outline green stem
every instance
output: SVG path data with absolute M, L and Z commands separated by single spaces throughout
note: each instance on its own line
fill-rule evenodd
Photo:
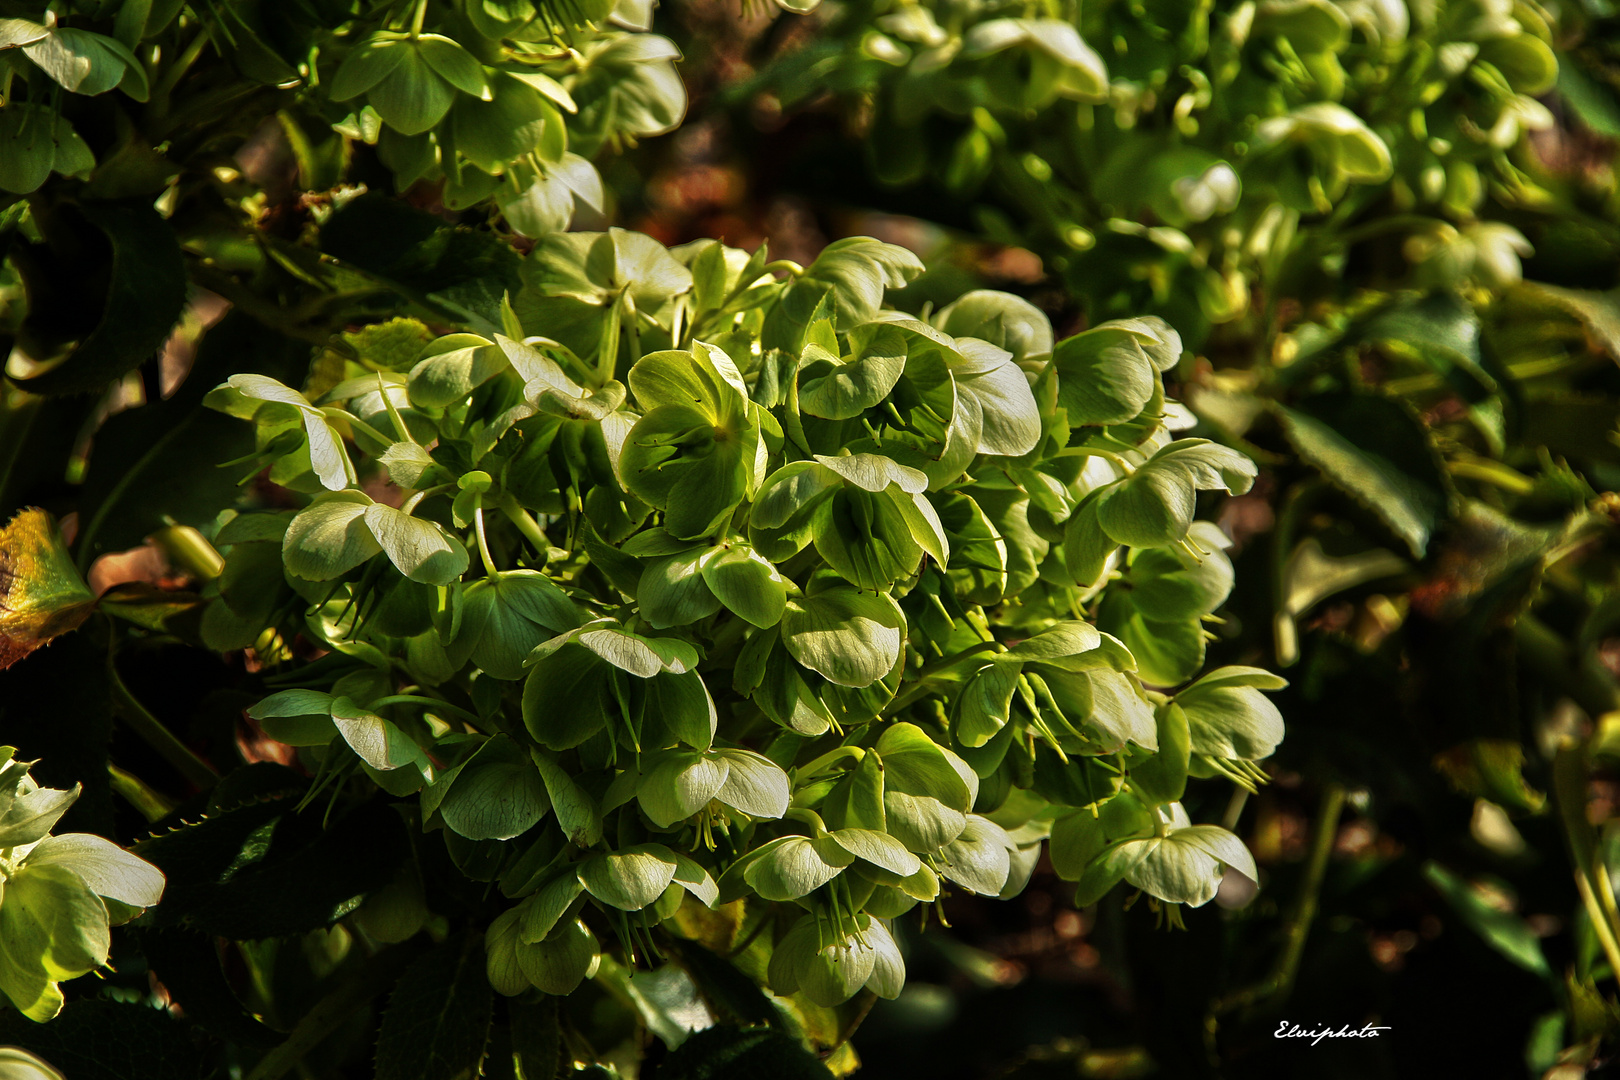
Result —
M 917 670 L 917 679 L 923 679 L 974 655 L 1000 648 L 1000 642 L 992 640 L 978 642 L 957 652 L 932 661 Z
M 1595 935 L 1598 939 L 1612 970 L 1620 973 L 1620 944 L 1616 940 L 1615 934 L 1589 879 L 1584 873 L 1576 872 L 1576 880 L 1578 891 Z
M 390 417 L 391 422 L 401 442 L 415 443 L 406 424 L 389 394 L 388 385 L 383 378 L 381 372 L 377 372 L 378 387 L 384 406 Z
M 1571 741 L 1555 750 L 1553 764 L 1553 794 L 1572 859 L 1578 890 L 1593 930 L 1604 950 L 1616 978 L 1620 981 L 1620 911 L 1616 910 L 1612 887 L 1605 868 L 1597 856 L 1598 838 L 1586 815 L 1588 771 L 1583 750 Z
M 983 645 L 999 645 L 990 629 L 988 621 L 980 610 L 971 608 L 964 613 L 964 620 L 979 636 Z
M 1320 891 L 1334 844 L 1345 799 L 1345 789 L 1341 784 L 1331 783 L 1323 790 L 1310 841 L 1310 847 L 1300 888 L 1283 928 L 1283 945 L 1271 973 L 1259 984 L 1214 1002 L 1211 1017 L 1239 1009 L 1250 1010 L 1263 1003 L 1286 999 L 1292 989 L 1311 926 L 1318 909 Z
M 170 428 L 148 448 L 140 458 L 123 470 L 114 486 L 100 502 L 94 515 L 80 531 L 75 541 L 77 549 L 75 564 L 81 575 L 86 577 L 96 554 L 94 541 L 110 512 L 118 506 L 132 483 L 139 478 L 149 464 L 155 460 L 176 440 L 184 437 L 196 417 L 200 414 L 200 410 L 193 412 Z
M 885 706 L 881 714 L 886 717 L 897 715 L 916 701 L 932 692 L 933 688 L 930 680 L 925 678 L 916 682 L 911 689 L 898 695 Z
M 149 786 L 132 774 L 109 763 L 108 770 L 111 789 L 125 799 L 150 823 L 160 820 L 174 810 L 176 804 Z
M 1320 891 L 1337 834 L 1346 794 L 1343 785 L 1331 782 L 1323 791 L 1311 839 L 1311 846 L 1302 885 L 1289 919 L 1284 948 L 1277 967 L 1276 993 L 1284 996 L 1292 989 L 1310 927 L 1318 908 Z
M 498 570 L 491 554 L 487 540 L 482 505 L 475 510 L 474 521 L 477 544 L 480 557 L 487 575 L 492 578 L 497 576 Z
M 1134 467 L 1124 458 L 1118 454 L 1098 447 L 1082 446 L 1070 446 L 1058 451 L 1055 457 L 1102 457 L 1118 467 L 1128 474 L 1134 471 Z
M 866 753 L 865 749 L 857 746 L 847 745 L 838 747 L 815 759 L 801 769 L 795 770 L 798 777 L 802 779 L 818 775 L 845 757 L 863 760 Z
M 456 489 L 457 485 L 453 483 L 445 483 L 416 492 L 407 498 L 401 507 L 402 513 L 411 514 L 419 503 L 425 499 Z
M 1620 708 L 1620 694 L 1613 680 L 1593 657 L 1577 658 L 1568 643 L 1535 615 L 1527 613 L 1516 618 L 1513 626 L 1516 645 L 1525 664 L 1538 676 L 1567 695 L 1589 715 L 1595 717 Z
M 1346 246 L 1387 233 L 1410 229 L 1430 229 L 1445 223 L 1438 219 L 1417 215 L 1395 215 L 1389 217 L 1381 218 L 1344 231 L 1327 238 L 1327 244 L 1334 244 Z
M 44 397 L 19 391 L 6 392 L 0 389 L 0 510 L 9 505 L 5 498 L 12 470 L 21 454 L 29 433 L 44 401 Z
M 150 99 L 152 103 L 151 107 L 155 114 L 160 116 L 167 113 L 170 95 L 178 83 L 201 55 L 202 51 L 209 44 L 209 32 L 203 26 L 175 60 L 163 77 L 152 89 Z
M 796 278 L 803 275 L 805 268 L 793 260 L 781 259 L 767 263 L 761 270 L 762 274 L 773 274 L 778 271 L 785 272 L 791 277 Z
M 1278 666 L 1289 667 L 1299 659 L 1297 629 L 1294 617 L 1287 607 L 1287 572 L 1294 545 L 1294 537 L 1305 512 L 1320 493 L 1326 490 L 1326 481 L 1310 480 L 1295 484 L 1286 495 L 1271 538 L 1271 550 L 1274 626 L 1274 648 Z
M 550 545 L 543 531 L 533 517 L 512 497 L 508 495 L 501 499 L 499 507 L 529 543 L 533 545 L 543 557 L 549 549 Z
M 1453 477 L 1465 477 L 1481 481 L 1519 495 L 1529 494 L 1535 487 L 1534 481 L 1515 470 L 1498 462 L 1482 460 L 1454 460 L 1446 463 L 1447 470 Z
M 330 406 L 322 408 L 322 412 L 335 419 L 340 419 L 346 422 L 356 429 L 362 431 L 383 445 L 390 445 L 394 440 L 377 429 L 346 410 Z
M 822 837 L 828 832 L 824 821 L 818 814 L 811 810 L 801 807 L 789 807 L 784 814 L 784 818 L 799 821 L 811 826 L 815 836 Z
M 204 790 L 212 787 L 219 780 L 217 771 L 182 742 L 136 699 L 121 679 L 110 656 L 107 670 L 113 698 L 120 714 L 131 730 L 156 751 L 191 783 Z

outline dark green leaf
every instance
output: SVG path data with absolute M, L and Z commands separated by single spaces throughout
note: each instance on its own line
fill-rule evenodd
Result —
M 82 530 L 80 542 L 92 544 L 94 554 L 131 549 L 170 520 L 195 527 L 206 527 L 235 499 L 238 489 L 231 471 L 218 468 L 219 463 L 239 456 L 253 449 L 252 429 L 235 418 L 199 406 L 205 393 L 231 374 L 250 372 L 298 382 L 307 363 L 308 347 L 275 333 L 235 311 L 205 333 L 190 375 L 172 397 L 116 414 L 96 433 L 80 503 Z
M 43 394 L 95 393 L 157 354 L 181 313 L 186 294 L 186 268 L 173 230 L 150 206 L 104 203 L 83 205 L 80 212 L 107 239 L 111 249 L 108 289 L 97 326 L 60 365 L 32 378 L 19 381 L 29 392 Z
M 381 195 L 366 194 L 348 203 L 322 227 L 321 250 L 402 289 L 405 295 L 460 319 L 470 320 L 475 328 L 491 333 L 501 329 L 500 303 L 505 294 L 518 292 L 520 259 L 511 249 L 490 235 L 448 225 L 440 218 Z
M 666 1059 L 659 1071 L 662 1080 L 755 1080 L 767 1076 L 774 1080 L 826 1080 L 831 1075 L 819 1060 L 794 1039 L 769 1027 L 741 1029 L 729 1026 L 717 1026 L 694 1034 Z
M 191 1039 L 184 1023 L 171 1017 L 168 1012 L 137 1004 L 122 1004 L 104 1000 L 71 1001 L 51 1024 L 37 1024 L 11 1009 L 0 1011 L 0 1044 L 18 1045 L 52 1063 L 74 1080 L 200 1080 L 213 1074 L 198 1044 Z
M 134 852 L 163 870 L 168 880 L 164 901 L 151 914 L 156 926 L 186 925 L 239 940 L 278 936 L 324 927 L 357 908 L 368 894 L 386 886 L 410 850 L 400 816 L 384 802 L 371 802 L 332 822 L 324 831 L 317 816 L 292 814 L 293 799 L 250 804 L 185 825 L 136 846 Z
M 1534 974 L 1550 978 L 1552 974 L 1536 934 L 1521 917 L 1492 905 L 1465 880 L 1432 860 L 1423 864 L 1423 875 L 1447 901 L 1463 921 L 1490 946 L 1516 965 Z
M 480 1074 L 492 1019 L 493 993 L 486 975 L 483 934 L 471 930 L 453 938 L 411 964 L 396 984 L 383 1015 L 376 1056 L 376 1080 L 475 1080 Z
M 534 1002 L 520 997 L 510 1000 L 507 1007 L 511 1023 L 513 1051 L 524 1080 L 552 1080 L 558 1070 L 562 1052 L 562 1039 L 558 1019 L 558 1003 L 556 998 L 547 995 Z
M 1447 514 L 1451 488 L 1426 429 L 1409 407 L 1391 398 L 1365 394 L 1323 394 L 1300 402 L 1293 408 L 1278 406 L 1286 435 L 1300 455 L 1377 516 L 1420 558 L 1425 552 L 1431 535 Z

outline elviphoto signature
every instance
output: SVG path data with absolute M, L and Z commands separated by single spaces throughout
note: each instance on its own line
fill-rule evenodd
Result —
M 1315 1028 L 1306 1028 L 1283 1019 L 1274 1033 L 1274 1038 L 1310 1038 L 1313 1046 L 1327 1038 L 1361 1038 L 1376 1037 L 1382 1032 L 1391 1030 L 1390 1026 L 1375 1026 L 1367 1023 L 1361 1029 L 1351 1029 L 1346 1024 L 1335 1030 L 1331 1027 Z

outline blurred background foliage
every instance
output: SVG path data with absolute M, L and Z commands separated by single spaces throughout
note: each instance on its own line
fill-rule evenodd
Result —
M 676 0 L 632 15 L 680 52 L 686 120 L 657 138 L 672 103 L 594 109 L 578 78 L 559 74 L 582 106 L 530 186 L 498 196 L 454 160 L 425 168 L 348 107 L 300 95 L 289 75 L 333 5 L 220 2 L 184 10 L 233 32 L 179 36 L 164 47 L 199 64 L 147 99 L 75 98 L 64 111 L 96 164 L 54 157 L 30 195 L 1 202 L 0 333 L 14 349 L 0 411 L 0 519 L 30 504 L 62 516 L 94 584 L 149 612 L 154 632 L 123 642 L 114 665 L 98 623 L 0 674 L 0 728 L 51 784 L 86 783 L 71 827 L 130 836 L 146 826 L 108 756 L 164 791 L 186 792 L 194 758 L 220 769 L 283 760 L 239 720 L 258 675 L 186 644 L 163 607 L 206 579 L 174 526 L 209 529 L 235 478 L 214 465 L 252 450 L 230 420 L 200 409 L 204 391 L 249 369 L 300 383 L 314 345 L 387 309 L 445 313 L 476 308 L 505 270 L 491 228 L 522 251 L 532 230 L 513 207 L 573 154 L 601 174 L 540 205 L 585 229 L 620 223 L 672 244 L 707 236 L 806 264 L 828 241 L 863 233 L 913 248 L 930 268 L 897 302 L 921 312 L 980 286 L 1020 293 L 1049 313 L 1060 337 L 1110 317 L 1160 313 L 1181 331 L 1190 352 L 1167 380 L 1208 436 L 1242 448 L 1263 464 L 1255 490 L 1222 506 L 1238 577 L 1209 659 L 1283 671 L 1288 734 L 1258 795 L 1189 810 L 1234 826 L 1253 848 L 1265 879 L 1257 896 L 1234 886 L 1172 933 L 1120 893 L 1082 911 L 1044 863 L 1015 904 L 955 896 L 943 908 L 951 928 L 909 934 L 906 992 L 873 1008 L 853 1040 L 866 1076 L 1598 1077 L 1615 1073 L 1620 865 L 1620 368 L 1620 13 L 1605 1 L 1387 0 L 1131 3 L 825 2 L 804 16 L 729 0 Z M 115 1004 L 159 995 L 135 953 L 65 1013 L 43 1055 L 93 1037 L 130 1051 L 129 1076 L 201 1075 L 202 1050 Z M 321 931 L 265 944 L 288 1007 L 317 1002 L 351 961 L 341 931 Z M 360 186 L 402 198 L 387 243 L 355 244 L 321 226 Z M 1279 1040 L 1283 1023 L 1389 1027 L 1372 1039 Z M 623 1035 L 586 996 L 570 1006 L 579 1029 L 608 1042 Z M 186 745 L 165 757 L 139 736 L 143 714 L 161 716 Z M 366 1060 L 363 1023 L 331 1034 L 331 1054 Z M 30 362 L 96 335 L 102 347 L 36 373 Z M 117 4 L 56 5 L 113 30 Z M 175 939 L 173 967 L 217 978 Z M 101 309 L 76 300 L 84 281 L 108 284 Z M 0 15 L 37 17 L 36 6 L 3 2 Z M 70 394 L 26 382 L 53 372 Z M 162 218 L 130 211 L 162 196 Z M 35 78 L 24 103 L 56 93 Z

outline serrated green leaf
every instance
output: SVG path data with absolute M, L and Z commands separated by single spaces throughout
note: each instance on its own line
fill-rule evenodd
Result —
M 463 1080 L 479 1073 L 494 1012 L 491 988 L 485 973 L 486 963 L 483 935 L 469 932 L 455 936 L 411 964 L 395 985 L 383 1014 L 375 1061 L 377 1080 Z
M 1427 432 L 1405 406 L 1392 399 L 1371 395 L 1337 394 L 1307 399 L 1294 408 L 1278 406 L 1285 433 L 1300 455 L 1377 516 L 1420 558 L 1425 552 L 1431 535 L 1447 514 L 1450 485 L 1438 463 Z

